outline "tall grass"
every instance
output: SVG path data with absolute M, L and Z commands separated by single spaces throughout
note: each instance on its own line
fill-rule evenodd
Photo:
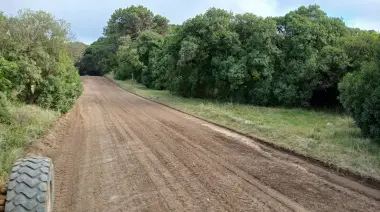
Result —
M 367 176 L 371 176 L 380 179 L 380 145 L 362 137 L 359 129 L 351 118 L 343 113 L 338 113 L 308 110 L 304 109 L 292 109 L 280 108 L 260 107 L 249 105 L 217 102 L 208 100 L 183 98 L 172 94 L 166 91 L 149 90 L 144 86 L 131 81 L 119 81 L 112 79 L 112 74 L 107 77 L 115 81 L 118 85 L 127 90 L 153 100 L 167 104 L 181 110 L 204 118 L 244 133 L 259 137 L 275 144 L 326 162 L 332 164 L 355 171 Z
M 59 113 L 50 110 L 46 110 L 36 106 L 19 104 L 15 105 L 9 104 L 9 111 L 11 115 L 8 123 L 0 122 L 0 186 L 8 180 L 8 174 L 15 160 L 22 155 L 25 149 L 35 140 L 59 117 Z

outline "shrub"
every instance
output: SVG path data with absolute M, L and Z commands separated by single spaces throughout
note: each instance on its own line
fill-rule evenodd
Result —
M 67 112 L 80 94 L 82 88 L 79 76 L 71 58 L 67 51 L 67 43 L 70 39 L 70 29 L 69 24 L 62 20 L 58 20 L 52 15 L 42 11 L 23 10 L 13 17 L 0 17 L 0 42 L 2 45 L 0 49 L 0 92 L 4 93 L 10 101 L 15 101 L 24 102 L 28 104 L 36 104 L 62 112 Z M 4 117 L 7 112 L 2 112 Z
M 65 113 L 69 111 L 75 102 L 77 98 L 82 92 L 81 82 L 79 75 L 73 67 L 69 66 L 62 66 L 59 70 L 61 71 L 59 76 L 49 76 L 41 83 L 40 88 L 40 93 L 37 100 L 38 105 L 44 108 L 49 108 Z
M 9 107 L 9 104 L 6 95 L 2 92 L 0 92 L 0 123 L 10 123 L 11 119 L 11 115 Z
M 340 93 L 340 100 L 343 106 L 354 119 L 364 135 L 380 142 L 380 84 L 378 80 L 380 77 L 380 65 L 373 63 L 369 63 L 364 65 L 360 71 L 347 74 L 339 85 Z

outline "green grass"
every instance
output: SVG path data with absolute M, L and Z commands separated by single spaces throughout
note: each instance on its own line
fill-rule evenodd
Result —
M 247 134 L 264 139 L 279 146 L 294 150 L 299 153 L 336 165 L 342 168 L 346 168 L 360 173 L 366 176 L 370 176 L 380 179 L 380 145 L 362 137 L 359 128 L 356 127 L 353 120 L 345 114 L 339 113 L 325 112 L 302 109 L 292 109 L 261 107 L 249 105 L 226 103 L 200 99 L 192 99 L 180 97 L 172 94 L 167 91 L 151 90 L 142 85 L 129 81 L 122 81 L 114 80 L 119 86 L 129 91 L 148 98 L 171 106 L 186 112 L 206 119 Z M 106 76 L 112 79 L 112 75 Z
M 59 113 L 50 110 L 46 110 L 36 106 L 20 104 L 15 106 L 11 104 L 9 107 L 11 115 L 11 120 L 9 124 L 0 123 L 0 185 L 3 185 L 7 181 L 10 169 L 17 158 L 23 155 L 25 149 L 34 141 L 59 117 Z

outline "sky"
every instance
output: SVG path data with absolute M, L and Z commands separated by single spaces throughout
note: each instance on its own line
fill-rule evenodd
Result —
M 131 5 L 142 5 L 148 8 L 156 14 L 162 15 L 166 17 L 174 24 L 180 24 L 184 21 L 197 15 L 203 13 L 208 9 L 212 7 L 222 8 L 235 13 L 239 13 L 250 12 L 264 17 L 271 16 L 280 16 L 303 5 L 318 4 L 330 16 L 342 18 L 346 22 L 347 26 L 370 30 L 370 28 L 380 32 L 380 0 L 279 0 L 186 0 L 114 0 L 13 0 L 0 0 L 0 10 L 7 15 L 16 15 L 18 10 L 25 8 L 29 8 L 33 10 L 43 10 L 51 13 L 57 18 L 65 20 L 71 24 L 72 31 L 76 36 L 76 40 L 89 44 L 102 35 L 103 29 L 114 10 L 121 8 L 125 8 Z

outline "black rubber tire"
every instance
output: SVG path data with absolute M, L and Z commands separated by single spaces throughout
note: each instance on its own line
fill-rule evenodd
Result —
M 54 194 L 54 168 L 51 159 L 42 157 L 28 157 L 17 160 L 12 169 L 6 197 L 5 212 L 44 212 L 53 212 Z

